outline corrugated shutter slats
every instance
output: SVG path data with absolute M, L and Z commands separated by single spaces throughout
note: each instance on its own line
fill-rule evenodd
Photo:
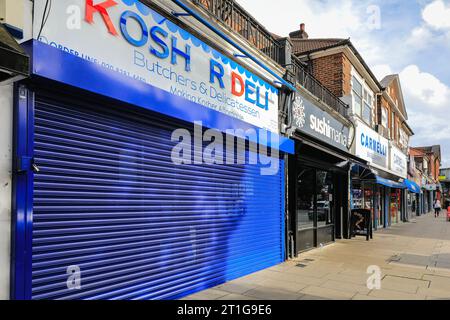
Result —
M 283 161 L 278 176 L 260 176 L 261 165 L 174 165 L 171 160 L 172 147 L 171 134 L 177 127 L 190 129 L 186 125 L 144 112 L 128 112 L 124 108 L 69 105 L 38 97 L 35 110 L 35 160 L 41 171 L 34 177 L 32 299 L 173 299 L 282 262 L 283 220 Z M 81 271 L 81 289 L 68 289 L 67 284 L 69 266 L 78 266 Z

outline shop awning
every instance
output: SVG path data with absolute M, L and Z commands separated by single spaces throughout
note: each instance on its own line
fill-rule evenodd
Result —
M 390 180 L 377 176 L 376 177 L 376 183 L 382 185 L 392 188 L 403 189 L 407 188 L 406 187 L 404 184 Z
M 30 58 L 16 41 L 9 33 L 4 26 L 0 22 L 0 84 L 5 82 L 14 81 L 20 78 L 29 77 Z
M 405 187 L 411 192 L 420 194 L 421 193 L 421 189 L 420 186 L 413 181 L 406 179 L 404 182 Z
M 376 179 L 375 175 L 371 169 L 366 165 L 353 163 L 352 168 L 352 172 L 357 179 L 362 180 L 374 180 Z

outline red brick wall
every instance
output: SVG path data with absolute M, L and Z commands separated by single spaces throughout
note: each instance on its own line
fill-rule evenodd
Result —
M 338 97 L 349 95 L 351 91 L 351 63 L 343 53 L 340 53 L 311 60 L 312 65 L 311 70 L 315 78 L 316 78 L 335 95 Z
M 351 85 L 352 78 L 351 73 L 352 66 L 348 58 L 343 54 L 342 56 L 343 66 L 343 80 L 342 78 L 343 84 L 343 95 L 346 96 L 350 95 L 352 86 Z

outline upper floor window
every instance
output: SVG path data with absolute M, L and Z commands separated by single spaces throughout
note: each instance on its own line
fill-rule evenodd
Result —
M 395 137 L 395 113 L 393 112 L 391 112 L 391 121 L 390 125 L 392 126 L 390 126 L 391 132 L 391 138 L 394 139 Z
M 373 94 L 366 87 L 363 82 L 359 80 L 356 76 L 352 76 L 352 81 L 353 108 L 354 113 L 364 120 L 370 127 L 372 124 L 372 117 L 374 101 Z
M 352 87 L 354 103 L 354 113 L 359 116 L 362 117 L 362 113 L 363 95 L 363 87 L 361 83 L 353 76 L 352 81 Z
M 387 129 L 389 125 L 388 124 L 388 112 L 387 108 L 383 107 L 381 109 L 381 125 L 385 128 Z
M 368 91 L 364 89 L 364 95 L 363 108 L 362 117 L 365 122 L 370 125 L 372 122 L 372 113 L 373 99 L 369 92 Z
M 399 142 L 403 147 L 407 147 L 408 146 L 409 140 L 408 136 L 405 131 L 401 128 L 400 127 L 400 131 L 399 136 L 400 134 Z

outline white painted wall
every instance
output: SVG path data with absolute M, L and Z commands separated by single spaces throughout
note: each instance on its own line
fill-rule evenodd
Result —
M 11 84 L 6 86 L 0 86 L 0 300 L 9 299 L 10 293 L 9 285 L 10 283 L 10 269 L 11 235 L 11 194 L 12 172 L 12 125 L 13 121 L 12 116 L 13 96 L 12 98 L 13 90 Z
M 8 85 L 0 85 L 0 300 L 10 299 L 10 275 L 11 253 L 11 213 L 12 155 L 13 115 L 12 116 L 13 104 L 13 84 Z M 23 28 L 24 38 L 18 42 L 23 42 L 32 38 L 32 1 L 28 0 L 12 0 L 9 2 L 11 9 L 23 11 L 23 15 L 14 15 L 21 19 L 17 21 L 17 27 Z

